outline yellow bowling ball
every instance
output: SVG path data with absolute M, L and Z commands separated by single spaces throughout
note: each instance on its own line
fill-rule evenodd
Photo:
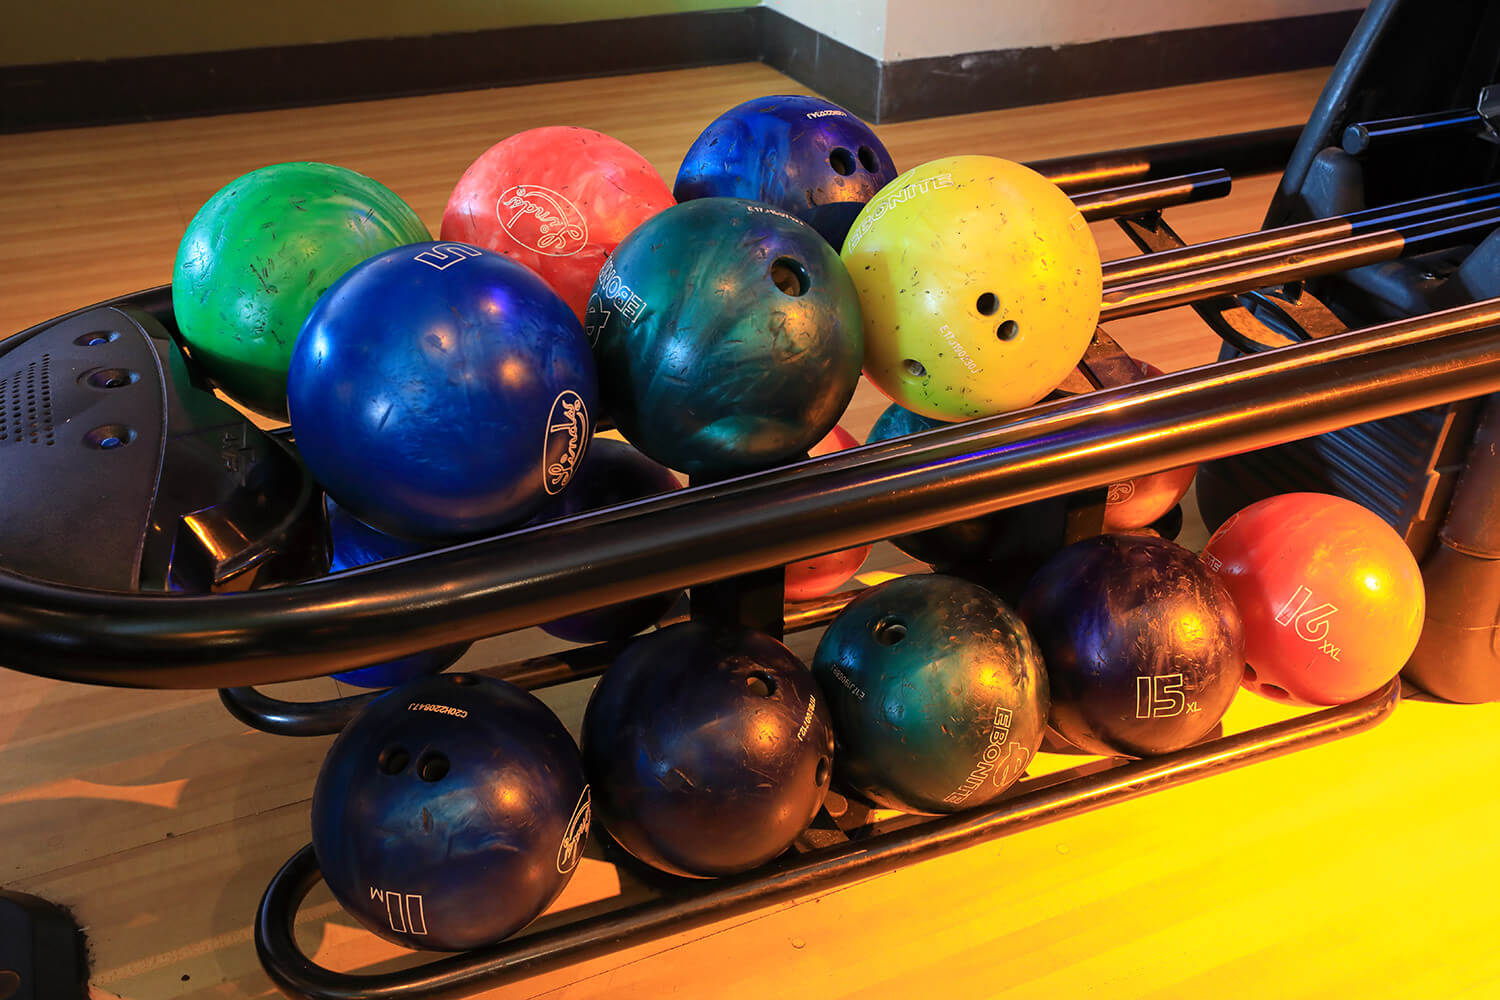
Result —
M 1083 356 L 1098 321 L 1102 290 L 1100 255 L 1084 218 L 1060 189 L 1028 167 L 992 156 L 966 155 L 934 160 L 899 175 L 865 206 L 849 232 L 841 254 L 858 290 L 864 319 L 866 376 L 896 403 L 927 417 L 948 421 L 997 414 L 1035 403 L 1060 383 Z

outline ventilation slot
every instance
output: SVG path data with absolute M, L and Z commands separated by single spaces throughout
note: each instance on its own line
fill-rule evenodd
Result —
M 50 354 L 43 354 L 39 360 L 30 362 L 24 369 L 18 369 L 0 381 L 0 442 L 30 443 L 50 446 L 55 443 L 53 420 L 50 368 Z

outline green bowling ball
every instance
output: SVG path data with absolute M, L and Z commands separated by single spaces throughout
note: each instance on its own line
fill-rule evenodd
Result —
M 835 775 L 838 785 L 880 806 L 912 813 L 947 813 L 983 805 L 999 796 L 1022 775 L 1041 744 L 1049 709 L 1048 681 L 1040 655 L 1025 625 L 1004 603 L 982 587 L 954 577 L 933 574 L 902 577 L 873 587 L 851 602 L 829 626 L 817 648 L 811 668 L 828 699 L 836 736 Z
M 292 349 L 305 317 L 323 292 L 350 268 L 384 250 L 431 239 L 426 226 L 407 204 L 380 183 L 346 168 L 319 163 L 295 162 L 262 167 L 240 177 L 212 195 L 190 222 L 179 245 L 171 283 L 176 323 L 193 361 L 216 385 L 238 402 L 270 417 L 286 420 L 286 376 Z

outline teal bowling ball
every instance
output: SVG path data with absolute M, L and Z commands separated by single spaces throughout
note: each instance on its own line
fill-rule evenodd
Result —
M 603 406 L 625 438 L 651 458 L 682 473 L 712 478 L 759 470 L 801 458 L 832 429 L 853 396 L 863 361 L 861 314 L 855 287 L 838 255 L 815 230 L 778 209 L 740 199 L 706 198 L 671 207 L 641 225 L 619 245 L 594 286 L 583 324 L 595 350 Z
M 1049 708 L 1049 681 L 1038 650 L 1022 620 L 988 590 L 964 580 L 942 575 L 912 575 L 872 587 L 851 602 L 828 627 L 816 650 L 811 669 L 829 700 L 836 741 L 834 765 L 837 784 L 879 806 L 912 813 L 939 814 L 980 806 L 997 798 L 1023 774 L 1042 742 Z

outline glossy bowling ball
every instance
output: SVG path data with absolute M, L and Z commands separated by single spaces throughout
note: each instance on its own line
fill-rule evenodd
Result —
M 1247 625 L 1245 687 L 1272 700 L 1309 705 L 1342 704 L 1374 692 L 1396 676 L 1414 651 L 1425 617 L 1425 591 L 1418 563 L 1397 532 L 1376 514 L 1347 499 L 1317 493 L 1292 493 L 1264 499 L 1236 513 L 1217 530 L 1203 549 L 1203 561 L 1233 596 Z
M 483 246 L 510 256 L 536 271 L 582 319 L 588 298 L 602 265 L 621 240 L 646 219 L 675 203 L 665 182 L 645 158 L 623 142 L 589 128 L 554 126 L 527 130 L 497 142 L 471 164 L 452 191 L 441 223 L 441 238 Z
M 1105 531 L 1125 531 L 1145 528 L 1154 524 L 1178 504 L 1191 486 L 1197 471 L 1197 464 L 1192 464 L 1118 481 L 1109 485 L 1103 518 Z M 1135 360 L 1143 378 L 1151 378 L 1163 374 L 1160 369 L 1148 363 Z
M 1066 496 L 1043 500 L 909 534 L 893 537 L 891 542 L 913 558 L 930 564 L 942 571 L 976 577 L 980 567 L 984 567 L 983 584 L 1007 600 L 1017 600 L 1027 580 L 1064 542 L 1069 505 Z M 883 410 L 866 439 L 869 444 L 951 425 L 892 405 Z
M 459 243 L 423 243 L 384 252 L 350 271 L 314 306 L 298 339 L 288 375 L 288 403 L 297 445 L 308 467 L 338 504 L 379 531 L 416 540 L 444 540 L 476 535 L 523 522 L 565 488 L 590 441 L 597 404 L 593 359 L 576 317 L 535 273 L 505 256 Z
M 873 547 L 865 545 L 826 554 L 788 564 L 785 569 L 784 592 L 787 600 L 795 601 L 812 599 L 828 595 L 849 581 L 857 573 Z M 809 451 L 809 457 L 818 457 L 859 445 L 857 439 L 840 425 L 836 426 Z
M 346 726 L 330 748 L 318 774 L 311 803 L 313 845 L 324 881 L 343 908 L 375 934 L 407 947 L 446 951 L 466 950 L 492 943 L 526 926 L 560 894 L 579 863 L 589 828 L 590 798 L 577 748 L 565 727 L 540 700 L 511 684 L 470 674 L 449 674 L 416 679 L 377 698 Z
M 831 775 L 833 736 L 826 702 L 806 665 L 777 640 L 752 630 L 686 622 L 646 634 L 631 643 L 598 682 L 585 710 L 580 741 L 600 821 L 619 845 L 642 862 L 677 875 L 712 877 L 748 870 L 781 855 L 810 824 L 826 796 Z
M 605 408 L 627 440 L 660 463 L 691 476 L 717 477 L 758 470 L 799 458 L 831 430 L 849 402 L 858 383 L 862 345 L 858 298 L 838 256 L 813 229 L 778 210 L 740 199 L 708 198 L 680 204 L 647 221 L 620 244 L 595 285 L 585 323 L 595 347 Z
M 945 813 L 985 804 L 999 796 L 1023 774 L 1042 741 L 1049 709 L 1048 680 L 1040 655 L 1021 619 L 989 591 L 963 580 L 942 575 L 912 575 L 877 585 L 853 600 L 829 626 L 817 648 L 811 669 L 829 699 L 836 738 L 835 775 L 840 785 L 883 807 L 915 813 Z
M 671 472 L 624 442 L 601 437 L 595 439 L 568 488 L 545 508 L 534 522 L 539 524 L 676 490 L 680 484 Z M 540 627 L 553 636 L 577 643 L 590 643 L 627 638 L 656 623 L 682 595 L 680 589 L 583 612 L 545 624 Z
M 949 421 L 1001 413 L 1035 403 L 1056 387 L 1077 364 L 1091 340 L 1099 314 L 1103 278 L 1098 251 L 1085 220 L 1065 194 L 1039 174 L 1019 164 L 987 156 L 955 156 L 929 162 L 897 177 L 866 205 L 850 230 L 841 254 L 859 291 L 865 326 L 865 374 L 888 398 L 924 416 Z
M 339 507 L 332 499 L 324 498 L 331 544 L 331 573 L 424 552 L 431 546 L 387 535 L 364 524 Z M 418 676 L 439 673 L 451 665 L 468 650 L 470 643 L 457 643 L 332 675 L 335 679 L 355 686 L 371 688 L 393 687 Z
M 772 95 L 745 102 L 722 114 L 701 133 L 689 149 L 678 172 L 673 191 L 679 202 L 706 197 L 736 197 L 762 202 L 791 213 L 818 231 L 836 251 L 841 248 L 848 230 L 865 203 L 898 174 L 889 153 L 870 127 L 846 110 L 821 98 L 791 95 Z
M 1245 631 L 1229 592 L 1187 548 L 1154 536 L 1109 534 L 1087 539 L 1062 549 L 1033 577 L 1019 608 L 1047 664 L 1052 700 L 1049 724 L 1065 741 L 1089 753 L 1140 757 L 1168 752 L 1194 744 L 1215 729 L 1236 693 L 1244 661 Z
M 297 162 L 263 167 L 241 176 L 214 194 L 192 218 L 179 244 L 172 277 L 172 298 L 176 324 L 195 364 L 234 400 L 269 417 L 286 419 L 286 383 L 288 367 L 298 332 L 316 300 L 355 264 L 390 248 L 431 239 L 428 231 L 414 211 L 382 184 L 349 169 L 320 163 Z

